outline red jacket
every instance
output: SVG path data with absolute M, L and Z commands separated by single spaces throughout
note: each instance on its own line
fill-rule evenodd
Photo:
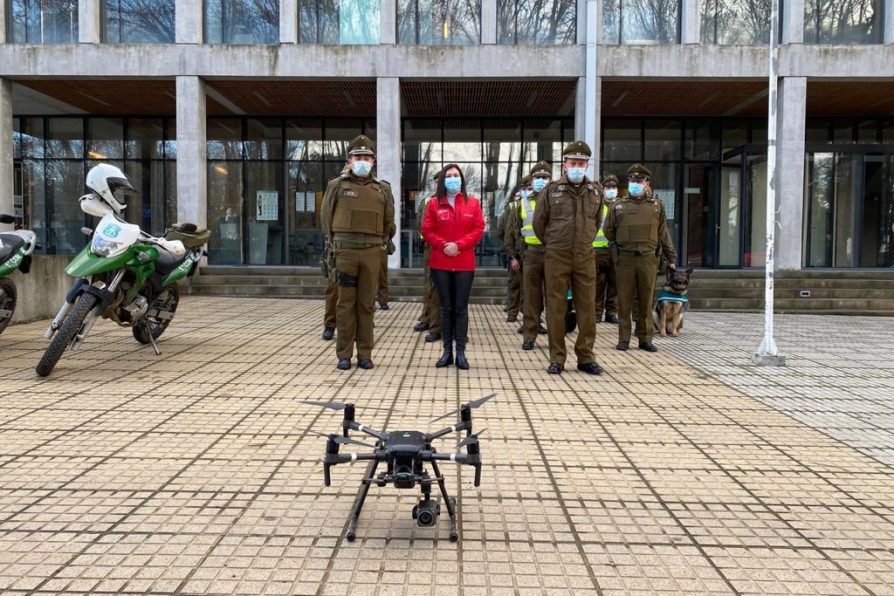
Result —
M 435 269 L 461 271 L 474 271 L 475 265 L 474 248 L 482 238 L 485 225 L 479 200 L 474 197 L 467 197 L 459 193 L 455 200 L 455 208 L 451 207 L 446 197 L 442 197 L 438 200 L 433 199 L 429 201 L 422 225 L 422 236 L 432 248 L 430 258 L 430 268 Z M 446 255 L 442 249 L 447 242 L 456 242 L 460 251 L 457 256 L 451 257 Z

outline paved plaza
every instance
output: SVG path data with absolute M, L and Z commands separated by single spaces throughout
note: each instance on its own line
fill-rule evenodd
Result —
M 402 302 L 376 314 L 375 370 L 337 371 L 333 343 L 320 340 L 323 301 L 186 298 L 160 344 L 160 358 L 111 322 L 99 322 L 79 353 L 65 356 L 49 379 L 37 378 L 33 369 L 44 348 L 46 321 L 12 326 L 0 338 L 0 593 L 432 594 L 894 594 L 894 319 L 779 316 L 777 340 L 790 365 L 784 369 L 755 368 L 748 363 L 763 334 L 760 315 L 693 313 L 679 338 L 658 338 L 659 353 L 614 351 L 617 327 L 600 323 L 595 354 L 607 372 L 597 379 L 575 371 L 573 354 L 562 376 L 548 375 L 545 336 L 532 353 L 520 350 L 521 338 L 497 305 L 471 307 L 470 372 L 432 367 L 441 349 L 411 330 L 422 305 Z M 372 488 L 360 521 L 356 543 L 342 539 L 348 514 L 364 468 L 359 464 L 334 467 L 332 487 L 323 487 L 321 459 L 326 441 L 313 433 L 340 430 L 340 413 L 300 404 L 305 399 L 356 402 L 359 421 L 377 428 L 435 430 L 432 418 L 494 391 L 498 397 L 474 413 L 485 463 L 481 488 L 472 487 L 472 468 L 441 467 L 460 503 L 460 542 L 451 544 L 446 514 L 435 529 L 418 528 L 409 515 L 418 492 Z M 450 452 L 460 436 L 443 439 L 438 449 Z

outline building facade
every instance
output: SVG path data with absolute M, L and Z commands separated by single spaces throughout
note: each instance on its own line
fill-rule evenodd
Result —
M 21 226 L 38 231 L 43 254 L 70 255 L 85 245 L 80 227 L 91 222 L 77 207 L 87 169 L 101 160 L 120 165 L 141 190 L 128 204 L 128 219 L 159 235 L 173 221 L 192 221 L 210 227 L 209 265 L 315 265 L 322 249 L 318 215 L 325 183 L 343 167 L 346 141 L 363 132 L 377 139 L 377 173 L 393 185 L 401 240 L 390 267 L 419 267 L 421 252 L 415 208 L 419 197 L 432 191 L 431 175 L 447 162 L 462 164 L 472 192 L 481 198 L 489 229 L 477 251 L 481 267 L 504 266 L 494 227 L 507 194 L 538 159 L 551 161 L 559 175 L 561 145 L 579 137 L 594 147 L 594 173 L 622 175 L 631 163 L 643 162 L 654 172 L 653 185 L 665 203 L 681 264 L 700 268 L 763 267 L 766 210 L 769 0 L 206 0 L 2 0 L 0 7 L 0 199 L 0 211 L 15 212 Z M 894 259 L 894 0 L 781 0 L 777 172 L 777 260 L 779 268 L 888 268 Z

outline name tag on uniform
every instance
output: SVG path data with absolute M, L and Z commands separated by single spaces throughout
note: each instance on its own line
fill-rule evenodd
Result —
M 473 216 L 473 214 L 471 213 L 463 213 L 463 216 L 466 218 L 472 218 Z
M 442 209 L 438 210 L 438 219 L 442 221 L 445 221 L 450 219 L 450 211 L 446 209 Z
M 359 194 L 355 191 L 351 190 L 345 190 L 343 194 L 348 197 L 357 197 L 358 195 Z

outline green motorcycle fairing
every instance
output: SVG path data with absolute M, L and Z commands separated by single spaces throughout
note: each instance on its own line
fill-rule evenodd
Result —
M 11 257 L 2 263 L 0 263 L 0 277 L 4 277 L 9 275 L 19 268 L 24 258 L 28 248 L 26 244 L 18 249 Z
M 65 269 L 66 274 L 78 278 L 88 278 L 98 274 L 125 268 L 134 272 L 136 280 L 124 301 L 126 303 L 132 300 L 147 281 L 155 272 L 155 262 L 158 258 L 158 251 L 153 245 L 137 243 L 130 246 L 124 253 L 111 257 L 103 257 L 92 253 L 89 244 L 78 253 Z M 137 256 L 141 253 L 149 255 L 150 259 L 142 260 Z
M 190 274 L 196 261 L 198 261 L 201 256 L 201 251 L 197 250 L 190 250 L 187 254 L 183 262 L 174 269 L 170 274 L 166 276 L 162 283 L 162 287 L 165 287 L 174 283 Z

